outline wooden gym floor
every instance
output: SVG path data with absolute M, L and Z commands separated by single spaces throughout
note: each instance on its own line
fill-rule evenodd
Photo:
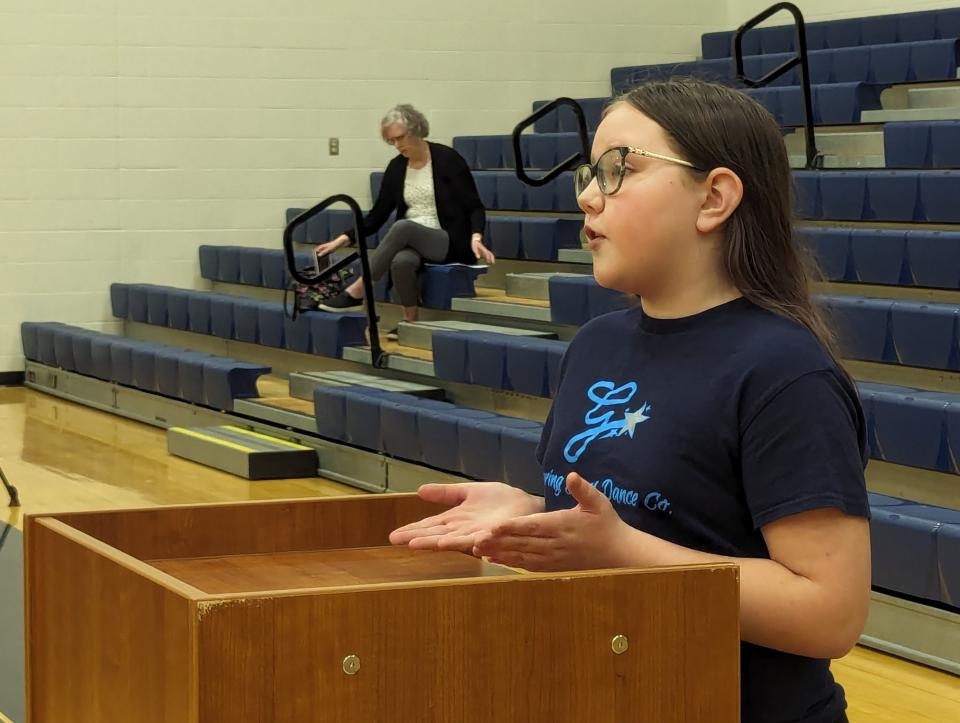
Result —
M 20 488 L 21 510 L 7 510 L 5 495 L 0 503 L 0 530 L 6 524 L 22 529 L 22 514 L 223 501 L 363 494 L 357 490 L 328 480 L 315 479 L 251 482 L 167 455 L 164 431 L 19 387 L 0 387 L 0 463 L 10 480 Z M 848 714 L 852 723 L 944 723 L 960 720 L 960 678 L 859 647 L 833 665 L 834 674 L 846 689 L 849 706 Z M 0 575 L 0 607 L 23 587 L 17 575 Z M 9 721 L 15 709 L 7 697 L 18 693 L 5 690 L 0 680 L 0 722 Z M 20 646 L 0 643 L 0 671 L 5 654 L 19 656 Z

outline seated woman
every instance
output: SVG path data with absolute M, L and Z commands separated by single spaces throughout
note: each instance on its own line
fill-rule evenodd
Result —
M 407 322 L 417 320 L 418 292 L 417 273 L 423 263 L 495 263 L 494 254 L 482 243 L 486 215 L 470 170 L 462 156 L 452 148 L 425 140 L 429 132 L 429 124 L 425 116 L 410 105 L 397 105 L 382 118 L 381 133 L 384 140 L 400 153 L 387 166 L 377 200 L 364 221 L 364 233 L 369 236 L 377 232 L 395 210 L 398 219 L 370 256 L 371 277 L 377 282 L 389 269 Z M 364 293 L 362 279 L 358 278 L 341 293 L 319 307 L 329 311 L 340 311 L 361 306 Z M 317 253 L 322 256 L 356 241 L 351 231 L 319 247 Z

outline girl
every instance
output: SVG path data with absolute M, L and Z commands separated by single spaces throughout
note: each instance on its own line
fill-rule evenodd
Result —
M 532 571 L 733 562 L 741 569 L 742 721 L 830 723 L 846 720 L 844 693 L 830 675 L 829 659 L 843 656 L 856 643 L 865 621 L 870 593 L 869 512 L 863 473 L 866 456 L 865 425 L 856 390 L 833 354 L 830 333 L 810 301 L 807 276 L 791 232 L 791 173 L 780 129 L 764 108 L 736 90 L 693 79 L 645 84 L 613 103 L 599 126 L 593 146 L 593 163 L 577 171 L 577 188 L 598 283 L 641 298 L 638 307 L 600 317 L 582 328 L 564 358 L 561 382 L 537 450 L 546 481 L 542 500 L 501 484 L 425 485 L 421 497 L 454 506 L 447 512 L 393 532 L 392 542 L 417 548 L 459 550 Z

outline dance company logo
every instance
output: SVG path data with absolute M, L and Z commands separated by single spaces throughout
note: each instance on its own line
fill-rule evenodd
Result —
M 645 402 L 632 412 L 627 406 L 637 393 L 638 385 L 632 382 L 617 387 L 612 381 L 598 381 L 587 392 L 588 399 L 595 405 L 584 415 L 585 430 L 571 437 L 564 448 L 564 458 L 571 464 L 578 462 L 590 445 L 596 441 L 629 436 L 632 440 L 638 425 L 651 419 L 652 406 Z M 593 486 L 598 489 L 614 503 L 672 515 L 670 501 L 658 491 L 651 491 L 642 497 L 636 490 L 619 486 L 610 478 L 593 482 Z M 557 496 L 566 493 L 565 478 L 554 471 L 544 473 L 544 484 Z

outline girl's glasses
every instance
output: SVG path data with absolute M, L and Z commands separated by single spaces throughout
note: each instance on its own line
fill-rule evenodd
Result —
M 595 164 L 582 164 L 575 170 L 575 190 L 578 197 L 583 193 L 593 180 L 597 179 L 600 191 L 605 195 L 613 195 L 620 189 L 626 170 L 625 160 L 628 154 L 632 153 L 642 156 L 661 160 L 684 166 L 698 171 L 702 171 L 688 161 L 647 151 L 640 148 L 623 146 L 611 148 L 603 153 Z

